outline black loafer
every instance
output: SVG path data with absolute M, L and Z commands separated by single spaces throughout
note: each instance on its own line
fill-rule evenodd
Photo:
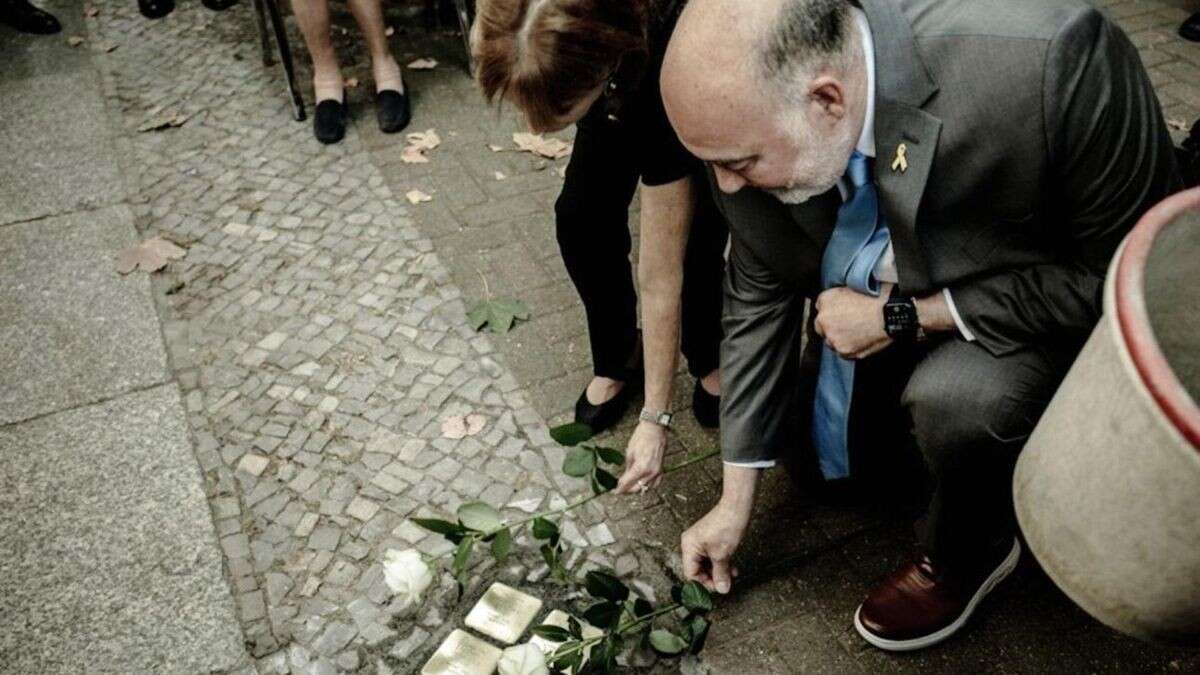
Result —
M 18 31 L 31 34 L 53 34 L 61 31 L 61 23 L 52 15 L 34 6 L 25 0 L 0 0 L 0 23 L 6 24 Z
M 171 13 L 175 8 L 175 4 L 174 0 L 138 0 L 138 7 L 141 14 L 145 17 L 151 19 L 156 19 L 161 18 Z
M 712 395 L 706 391 L 698 379 L 695 385 L 693 394 L 692 407 L 694 415 L 702 427 L 713 429 L 718 428 L 720 420 L 720 397 Z
M 1197 12 L 1183 22 L 1179 30 L 1180 36 L 1186 40 L 1194 42 L 1200 42 L 1200 12 Z
M 215 11 L 223 11 L 228 9 L 234 5 L 237 4 L 238 0 L 201 0 L 201 4 L 210 10 Z
M 329 99 L 318 102 L 315 109 L 313 126 L 315 138 L 323 144 L 333 144 L 341 141 L 345 134 L 348 115 L 345 100 L 345 93 L 343 92 L 341 101 Z
M 380 130 L 385 133 L 394 133 L 406 128 L 411 119 L 411 111 L 408 95 L 394 90 L 384 90 L 377 93 L 376 98 L 376 108 L 377 118 Z
M 635 392 L 636 387 L 632 382 L 626 381 L 620 392 L 610 400 L 600 404 L 593 404 L 588 401 L 586 387 L 575 405 L 575 422 L 588 425 L 596 435 L 611 428 L 621 420 L 627 410 Z

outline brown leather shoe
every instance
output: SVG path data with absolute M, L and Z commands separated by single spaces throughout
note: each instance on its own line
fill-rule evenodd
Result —
M 1021 549 L 1015 538 L 1010 549 L 1001 549 L 971 570 L 950 569 L 923 555 L 901 567 L 870 593 L 855 614 L 855 628 L 867 642 L 881 649 L 891 651 L 906 651 L 924 648 L 945 640 L 963 627 L 981 600 L 1017 566 Z

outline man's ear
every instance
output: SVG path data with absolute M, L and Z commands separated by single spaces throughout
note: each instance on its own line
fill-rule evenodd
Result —
M 809 99 L 824 114 L 839 120 L 845 116 L 846 112 L 845 90 L 841 81 L 825 74 L 814 79 L 809 85 Z

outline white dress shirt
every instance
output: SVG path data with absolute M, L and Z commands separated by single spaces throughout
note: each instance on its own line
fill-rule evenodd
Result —
M 876 72 L 874 41 L 866 15 L 860 8 L 851 8 L 854 20 L 861 37 L 866 65 L 867 81 L 867 104 L 862 132 L 856 146 L 856 150 L 863 155 L 872 158 L 876 158 L 875 127 Z M 896 266 L 893 245 L 889 242 L 874 271 L 874 276 L 878 281 L 888 283 L 898 283 L 899 279 Z M 948 288 L 943 290 L 943 294 L 961 336 L 968 341 L 974 341 L 975 337 L 961 319 Z M 755 462 L 725 462 L 729 465 L 752 468 L 768 468 L 775 465 L 775 459 Z M 850 190 L 844 177 L 837 183 L 844 200 L 848 195 Z

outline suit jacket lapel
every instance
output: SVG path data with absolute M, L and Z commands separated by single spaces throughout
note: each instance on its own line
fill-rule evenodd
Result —
M 877 158 L 875 171 L 883 213 L 889 223 L 901 285 L 907 293 L 920 294 L 931 290 L 927 263 L 916 232 L 916 219 L 940 136 L 942 122 L 920 108 L 936 94 L 938 87 L 917 51 L 911 27 L 894 0 L 860 0 L 870 25 L 875 44 L 876 76 L 876 108 L 875 125 Z M 891 168 L 901 144 L 906 146 L 907 169 L 902 171 Z

